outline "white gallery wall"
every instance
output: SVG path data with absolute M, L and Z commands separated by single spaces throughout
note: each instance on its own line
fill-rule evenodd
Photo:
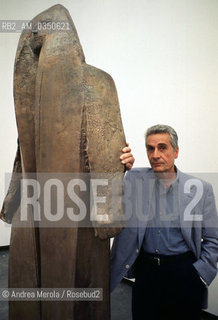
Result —
M 217 127 L 218 107 L 218 0 L 212 0 L 64 0 L 57 2 L 50 0 L 27 1 L 23 0 L 0 0 L 0 22 L 7 20 L 30 20 L 37 14 L 51 6 L 59 3 L 64 5 L 69 11 L 75 24 L 86 58 L 86 62 L 110 73 L 114 80 L 117 88 L 126 140 L 130 143 L 136 160 L 135 166 L 148 166 L 144 145 L 144 132 L 147 127 L 159 123 L 165 123 L 174 127 L 179 135 L 180 154 L 177 164 L 180 169 L 186 172 L 208 174 L 208 180 L 214 183 L 218 203 L 218 190 L 216 184 L 218 180 L 218 131 Z M 6 172 L 11 172 L 16 149 L 16 141 L 17 135 L 13 101 L 13 67 L 16 49 L 20 33 L 10 33 L 0 32 L 0 39 L 1 48 L 0 55 L 0 108 L 1 112 L 0 121 L 0 207 L 5 193 L 4 177 Z M 213 285 L 209 311 L 218 315 L 218 308 L 215 303 L 218 299 L 218 281 Z M 9 231 L 1 222 L 0 241 L 9 242 Z

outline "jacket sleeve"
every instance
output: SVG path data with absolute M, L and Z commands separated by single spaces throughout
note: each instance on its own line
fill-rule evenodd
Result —
M 202 228 L 202 234 L 201 251 L 200 258 L 194 263 L 194 267 L 197 269 L 198 273 L 209 286 L 215 277 L 217 273 L 218 249 L 218 220 L 215 199 L 213 192 L 212 186 L 208 184 L 208 189 L 205 197 L 203 211 L 203 216 L 204 218 Z

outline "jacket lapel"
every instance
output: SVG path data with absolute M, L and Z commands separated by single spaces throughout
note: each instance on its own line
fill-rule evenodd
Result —
M 136 220 L 138 221 L 138 241 L 139 247 L 141 246 L 144 236 L 146 227 L 149 221 L 149 217 L 151 210 L 152 201 L 155 183 L 155 177 L 152 171 L 149 170 L 149 171 L 141 175 L 141 181 L 143 193 L 143 202 L 142 200 L 143 206 L 143 215 L 142 220 L 140 219 Z
M 188 179 L 186 175 L 180 172 L 179 185 L 179 200 L 178 198 L 179 204 L 179 209 L 180 221 L 181 231 L 186 242 L 190 249 L 191 250 L 196 254 L 196 249 L 194 243 L 192 239 L 192 235 L 193 221 L 187 221 L 185 214 L 186 214 L 188 206 L 194 197 L 195 196 L 195 192 L 187 193 L 184 192 L 184 186 L 187 180 Z M 195 209 L 196 208 L 192 209 L 195 210 Z M 194 212 L 191 213 L 194 214 Z

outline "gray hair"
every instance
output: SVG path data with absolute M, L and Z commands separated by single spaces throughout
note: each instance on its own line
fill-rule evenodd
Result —
M 163 125 L 159 124 L 157 125 L 155 125 L 147 129 L 147 131 L 145 133 L 145 139 L 147 142 L 147 138 L 149 135 L 161 133 L 168 133 L 170 137 L 170 142 L 174 150 L 176 150 L 178 146 L 178 137 L 176 131 L 171 127 L 167 125 Z

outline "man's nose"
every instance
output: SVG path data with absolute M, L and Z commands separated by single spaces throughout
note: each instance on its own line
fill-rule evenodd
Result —
M 153 154 L 153 158 L 155 158 L 155 159 L 160 157 L 160 153 L 158 149 L 159 148 L 155 148 Z

